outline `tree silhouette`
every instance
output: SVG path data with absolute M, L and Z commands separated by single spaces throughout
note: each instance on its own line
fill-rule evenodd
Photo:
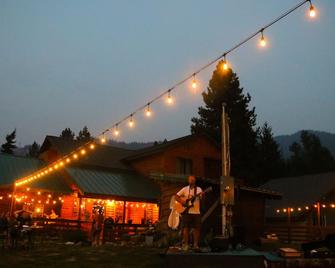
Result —
M 257 160 L 257 130 L 255 129 L 256 119 L 255 108 L 250 108 L 251 95 L 245 94 L 240 86 L 239 80 L 236 74 L 230 68 L 226 71 L 222 70 L 222 61 L 219 62 L 214 71 L 206 91 L 202 95 L 206 107 L 198 107 L 198 117 L 192 118 L 191 133 L 204 133 L 213 138 L 219 143 L 221 140 L 221 124 L 222 104 L 226 103 L 226 111 L 230 120 L 230 136 L 231 174 L 236 177 L 245 179 L 248 184 L 255 184 L 257 168 L 256 166 Z
M 280 151 L 279 144 L 275 141 L 273 136 L 272 129 L 266 121 L 259 131 L 258 154 L 259 168 L 258 173 L 258 181 L 259 179 L 258 185 L 264 184 L 267 180 L 283 176 L 285 173 L 285 164 Z
M 29 150 L 27 156 L 35 158 L 37 158 L 39 154 L 40 146 L 35 140 L 32 145 L 29 146 Z
M 65 139 L 74 140 L 75 134 L 70 128 L 65 128 L 61 133 L 60 137 Z
M 335 162 L 333 157 L 328 149 L 321 144 L 319 137 L 307 131 L 302 131 L 300 137 L 300 142 L 294 142 L 290 147 L 291 157 L 287 160 L 288 170 L 288 175 L 294 176 L 319 173 L 333 171 L 335 170 Z
M 93 138 L 90 133 L 87 127 L 88 126 L 84 126 L 82 130 L 80 131 L 79 132 L 79 133 L 76 139 L 79 141 L 82 141 L 87 142 L 93 139 Z
M 16 129 L 11 133 L 6 135 L 6 142 L 0 147 L 2 147 L 1 152 L 8 154 L 13 154 L 14 152 L 13 150 L 18 147 L 15 145 L 16 141 Z

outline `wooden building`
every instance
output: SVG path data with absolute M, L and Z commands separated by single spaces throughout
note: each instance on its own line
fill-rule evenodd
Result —
M 170 212 L 169 205 L 171 196 L 177 193 L 179 189 L 187 184 L 187 177 L 191 174 L 196 176 L 200 187 L 204 188 L 211 186 L 215 189 L 205 197 L 202 207 L 204 214 L 203 234 L 212 230 L 216 233 L 220 233 L 221 219 L 219 201 L 219 181 L 221 169 L 221 156 L 220 147 L 212 140 L 204 135 L 190 135 L 139 150 L 128 150 L 106 145 L 97 144 L 95 149 L 62 168 L 57 172 L 18 188 L 14 197 L 16 206 L 25 206 L 39 216 L 48 215 L 52 209 L 63 219 L 73 219 L 85 221 L 91 221 L 92 204 L 104 204 L 106 217 L 110 217 L 116 222 L 124 224 L 146 224 L 158 221 L 162 229 L 167 229 L 167 219 Z M 4 204 L 11 199 L 12 192 L 11 188 L 15 179 L 26 175 L 47 163 L 51 163 L 80 146 L 81 142 L 47 136 L 41 147 L 39 159 L 33 159 L 4 155 L 0 155 L 0 182 L 3 192 L 0 196 L 0 204 Z M 242 181 L 238 181 L 235 186 L 236 203 L 234 209 L 233 225 L 239 228 L 247 241 L 253 241 L 263 233 L 265 206 L 265 200 L 269 198 L 280 198 L 275 192 L 252 188 L 245 186 Z M 8 207 L 8 204 L 1 207 Z

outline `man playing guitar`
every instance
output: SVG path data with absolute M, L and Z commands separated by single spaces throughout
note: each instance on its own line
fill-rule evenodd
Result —
M 201 222 L 200 207 L 200 201 L 202 194 L 202 189 L 196 186 L 196 180 L 195 176 L 189 176 L 188 181 L 189 185 L 184 187 L 176 194 L 175 199 L 187 208 L 182 215 L 182 228 L 183 242 L 182 249 L 186 251 L 188 250 L 189 242 L 189 235 L 190 229 L 193 229 L 193 246 L 194 250 L 199 250 L 199 243 Z M 191 204 L 186 204 L 186 200 L 190 200 L 193 196 L 197 196 Z

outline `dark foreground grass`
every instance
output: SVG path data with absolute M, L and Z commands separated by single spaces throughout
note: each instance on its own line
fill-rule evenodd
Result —
M 123 267 L 150 267 L 157 267 L 164 268 L 164 257 L 161 256 L 162 249 L 149 248 L 143 247 L 114 246 L 108 245 L 102 246 L 98 248 L 93 248 L 89 246 L 81 246 L 58 244 L 45 244 L 30 250 L 0 250 L 0 267 L 8 267 L 12 268 L 17 267 L 27 268 L 32 267 L 60 267 L 65 268 L 69 267 L 73 268 L 80 267 Z

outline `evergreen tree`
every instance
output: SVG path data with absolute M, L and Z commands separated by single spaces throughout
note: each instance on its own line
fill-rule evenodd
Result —
M 65 139 L 74 140 L 75 134 L 70 128 L 65 128 L 61 133 L 60 137 Z
M 259 163 L 258 165 L 259 169 L 258 174 L 258 181 L 259 179 L 258 185 L 264 184 L 267 180 L 283 176 L 285 173 L 285 166 L 278 143 L 274 139 L 272 129 L 266 122 L 263 126 L 259 131 L 258 154 Z
M 79 132 L 79 133 L 76 139 L 79 141 L 82 141 L 87 142 L 93 139 L 93 138 L 90 133 L 87 127 L 88 126 L 84 126 L 84 128 L 80 131 Z
M 9 154 L 13 154 L 14 152 L 13 150 L 18 147 L 15 145 L 16 141 L 16 128 L 13 132 L 7 135 L 6 136 L 6 142 L 0 147 L 2 147 L 1 152 Z
M 288 160 L 288 169 L 289 175 L 294 176 L 319 173 L 333 171 L 335 170 L 335 161 L 332 155 L 328 149 L 322 145 L 319 138 L 315 135 L 306 131 L 302 131 L 300 137 L 300 143 L 294 142 L 290 147 L 291 156 Z
M 29 150 L 27 156 L 35 158 L 37 158 L 39 154 L 40 146 L 40 145 L 35 142 L 37 141 L 34 141 L 32 145 L 29 146 Z
M 255 184 L 256 175 L 257 135 L 257 130 L 255 129 L 256 119 L 255 108 L 249 108 L 251 97 L 249 94 L 245 94 L 240 86 L 239 80 L 236 74 L 230 69 L 222 71 L 222 62 L 219 62 L 214 71 L 207 90 L 202 95 L 206 107 L 198 107 L 198 118 L 192 118 L 191 133 L 205 133 L 219 142 L 221 141 L 221 126 L 222 104 L 225 103 L 226 107 L 226 111 L 230 120 L 230 145 L 231 167 L 231 175 L 240 178 L 245 179 L 248 184 Z

